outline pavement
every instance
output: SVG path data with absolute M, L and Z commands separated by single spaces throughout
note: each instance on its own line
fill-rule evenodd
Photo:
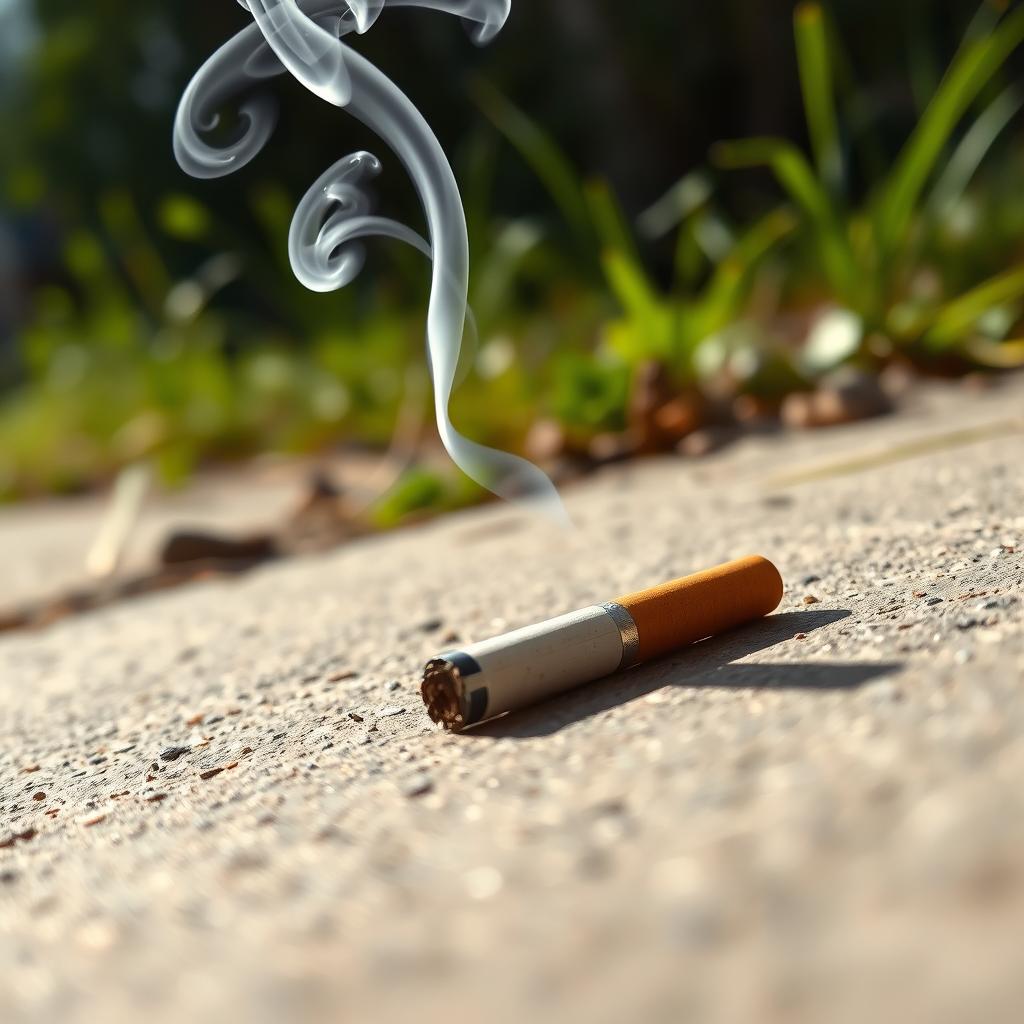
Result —
M 666 458 L 612 468 L 565 492 L 576 529 L 567 533 L 497 503 L 313 557 L 278 562 L 239 579 L 206 581 L 0 640 L 0 1021 L 160 1021 L 681 1022 L 1020 1021 L 1024 1016 L 1020 939 L 1024 915 L 1024 380 L 994 390 L 922 389 L 899 416 L 838 430 L 752 438 L 706 461 Z M 789 585 L 782 609 L 769 619 L 456 737 L 430 724 L 418 696 L 418 669 L 438 651 L 755 551 L 775 560 Z M 51 557 L 96 511 L 64 502 L 57 510 L 17 509 L 0 518 L 0 556 L 23 592 L 69 573 Z M 267 510 L 251 492 L 231 507 Z

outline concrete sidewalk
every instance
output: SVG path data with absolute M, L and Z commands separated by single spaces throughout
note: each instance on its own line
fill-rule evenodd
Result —
M 1024 1008 L 1020 953 L 1024 908 L 1024 396 L 1021 382 L 991 393 L 929 392 L 901 417 L 832 432 L 751 440 L 705 463 L 660 460 L 613 469 L 566 493 L 578 530 L 567 535 L 498 504 L 230 581 L 201 584 L 0 640 L 0 1021 L 500 1021 L 864 1021 L 1020 1021 Z M 781 613 L 769 620 L 456 738 L 428 722 L 416 691 L 422 661 L 448 647 L 753 551 L 772 557 L 790 585 Z M 36 575 L 8 517 L 0 552 L 24 580 Z

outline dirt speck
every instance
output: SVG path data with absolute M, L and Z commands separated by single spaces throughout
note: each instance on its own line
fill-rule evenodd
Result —
M 17 842 L 28 842 L 35 838 L 38 833 L 36 828 L 30 828 L 10 834 L 4 839 L 0 841 L 0 849 L 13 847 Z

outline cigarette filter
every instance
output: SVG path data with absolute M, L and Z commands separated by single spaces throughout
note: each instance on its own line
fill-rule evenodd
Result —
M 421 690 L 430 717 L 453 732 L 644 662 L 767 615 L 778 607 L 785 587 L 776 566 L 761 556 L 750 556 L 603 604 L 595 605 L 446 653 L 426 663 Z

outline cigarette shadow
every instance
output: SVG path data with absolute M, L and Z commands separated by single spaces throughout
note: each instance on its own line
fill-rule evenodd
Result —
M 523 738 L 551 735 L 570 725 L 668 686 L 750 689 L 762 688 L 824 690 L 854 689 L 875 678 L 901 670 L 902 663 L 785 662 L 736 664 L 740 659 L 843 620 L 853 614 L 847 610 L 826 610 L 776 614 L 762 621 L 700 643 L 658 661 L 583 686 L 528 709 L 496 719 L 463 733 L 464 737 Z

